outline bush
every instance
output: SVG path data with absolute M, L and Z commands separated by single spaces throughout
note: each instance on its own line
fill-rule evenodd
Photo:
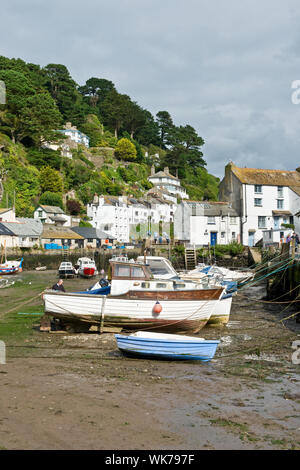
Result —
M 121 138 L 118 142 L 115 149 L 115 154 L 116 158 L 121 159 L 119 160 L 131 161 L 136 159 L 137 155 L 137 153 L 135 145 L 129 140 L 125 138 Z
M 80 202 L 74 199 L 71 199 L 67 200 L 66 204 L 68 211 L 70 214 L 71 215 L 77 215 L 79 214 L 81 210 L 81 206 Z
M 63 209 L 63 204 L 62 197 L 60 193 L 56 193 L 48 191 L 44 192 L 46 193 L 43 193 L 41 197 L 40 196 L 39 204 L 54 206 L 61 207 L 59 208 Z

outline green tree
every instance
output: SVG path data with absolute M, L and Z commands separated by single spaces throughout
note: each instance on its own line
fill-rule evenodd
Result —
M 94 114 L 89 114 L 86 118 L 84 123 L 81 127 L 81 129 L 90 139 L 90 146 L 93 147 L 101 146 L 104 141 L 104 130 L 103 126 L 100 122 L 98 117 Z
M 55 101 L 64 119 L 72 122 L 78 125 L 78 123 L 82 122 L 84 118 L 84 109 L 82 106 L 82 97 L 78 91 L 76 82 L 72 78 L 66 66 L 59 64 L 48 64 L 43 70 L 45 77 L 45 85 L 49 91 L 52 97 Z
M 108 93 L 112 91 L 116 91 L 115 86 L 111 81 L 105 79 L 92 77 L 86 81 L 85 85 L 78 88 L 79 92 L 84 96 L 85 100 L 90 106 L 94 108 L 98 108 L 102 103 L 106 97 Z
M 50 167 L 43 167 L 40 172 L 40 185 L 43 192 L 49 191 L 55 193 L 61 193 L 63 189 L 63 181 L 61 176 L 59 172 L 55 170 Z
M 57 193 L 48 191 L 45 191 L 41 196 L 39 200 L 39 204 L 47 205 L 52 206 L 60 207 L 61 209 L 65 208 L 63 206 L 63 203 L 61 193 Z
M 157 123 L 160 131 L 160 144 L 162 148 L 166 148 L 166 146 L 169 142 L 169 137 L 173 130 L 174 126 L 173 121 L 168 111 L 159 111 L 156 115 L 157 119 Z
M 112 131 L 113 129 L 116 139 L 118 136 L 118 134 L 122 126 L 126 124 L 127 115 L 128 109 L 130 105 L 130 98 L 126 95 L 122 95 L 113 90 L 107 94 L 105 99 L 102 105 L 101 110 L 103 117 L 103 121 Z
M 119 140 L 115 149 L 115 155 L 117 159 L 128 161 L 132 161 L 136 159 L 137 154 L 135 145 L 128 139 L 124 138 L 123 138 Z

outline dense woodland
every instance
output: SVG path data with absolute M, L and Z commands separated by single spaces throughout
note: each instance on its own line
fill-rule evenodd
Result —
M 15 203 L 17 216 L 31 217 L 37 203 L 63 206 L 63 195 L 72 191 L 76 196 L 68 200 L 66 210 L 70 213 L 81 214 L 84 221 L 85 205 L 92 200 L 94 193 L 115 195 L 130 194 L 137 197 L 141 196 L 152 186 L 147 179 L 152 164 L 158 170 L 168 166 L 172 174 L 177 173 L 192 200 L 217 200 L 219 180 L 205 170 L 206 163 L 202 152 L 204 141 L 189 124 L 176 126 L 168 110 L 158 111 L 155 117 L 127 95 L 119 93 L 111 81 L 101 78 L 90 78 L 82 87 L 73 80 L 66 66 L 59 64 L 50 64 L 45 67 L 25 62 L 20 59 L 10 59 L 0 55 L 0 78 L 6 85 L 6 104 L 0 105 L 0 173 L 2 198 L 1 207 Z M 42 148 L 43 141 L 55 142 L 62 138 L 57 132 L 68 120 L 90 138 L 90 149 L 80 146 L 73 152 L 73 159 L 62 157 L 58 151 Z

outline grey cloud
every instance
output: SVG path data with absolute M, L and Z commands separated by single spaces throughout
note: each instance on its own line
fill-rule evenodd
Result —
M 165 109 L 170 112 L 176 124 L 192 124 L 205 140 L 204 154 L 208 164 L 208 170 L 222 178 L 225 163 L 230 159 L 242 166 L 250 166 L 293 169 L 299 165 L 299 133 L 300 107 L 291 103 L 291 82 L 300 78 L 300 56 L 299 8 L 297 0 L 244 0 L 240 2 L 236 0 L 188 0 L 184 2 L 177 0 L 150 0 L 142 2 L 138 0 L 87 0 L 83 2 L 69 0 L 46 2 L 35 0 L 11 0 L 2 11 L 0 37 L 1 53 L 10 57 L 20 57 L 25 60 L 43 65 L 53 62 L 65 64 L 79 85 L 92 76 L 104 77 L 113 81 L 120 92 L 128 94 L 142 106 L 154 113 Z

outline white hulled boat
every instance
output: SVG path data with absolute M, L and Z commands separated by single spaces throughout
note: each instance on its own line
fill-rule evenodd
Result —
M 154 279 L 147 265 L 133 262 L 111 261 L 111 291 L 109 295 L 99 295 L 97 290 L 93 290 L 82 293 L 64 293 L 56 291 L 44 291 L 45 313 L 67 321 L 84 322 L 91 324 L 110 326 L 126 329 L 146 329 L 158 331 L 183 332 L 190 331 L 197 332 L 207 323 L 220 301 L 225 289 L 219 286 L 204 289 L 193 282 L 177 280 Z

